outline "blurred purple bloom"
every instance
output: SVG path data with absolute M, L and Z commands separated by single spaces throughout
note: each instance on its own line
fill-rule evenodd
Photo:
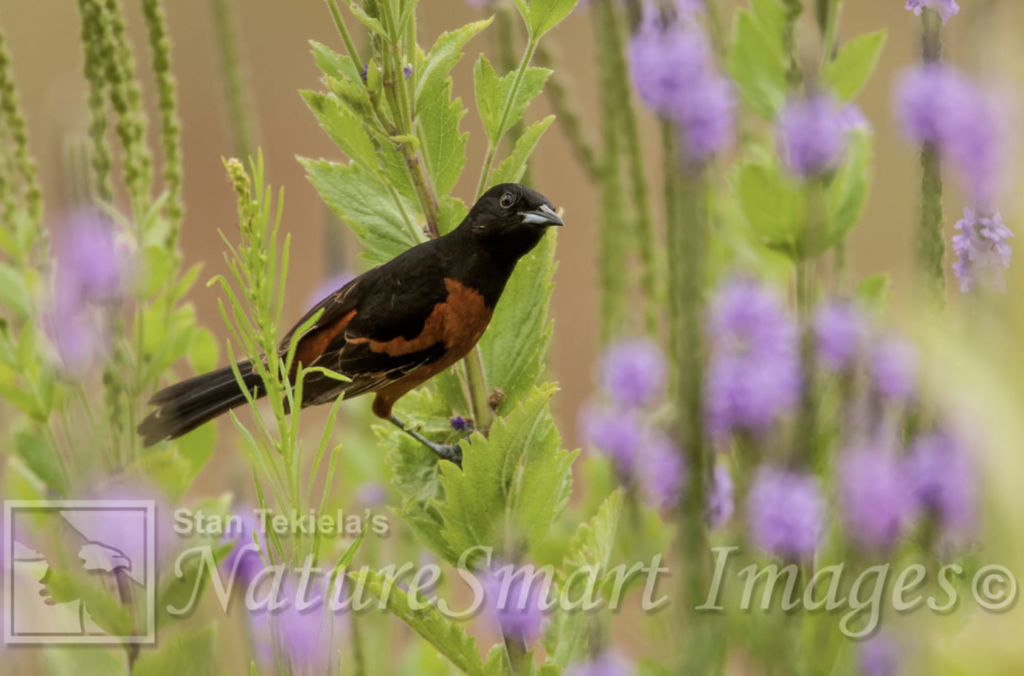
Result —
M 591 446 L 613 461 L 618 472 L 625 477 L 633 477 L 637 454 L 643 440 L 643 429 L 639 416 L 635 411 L 627 410 L 601 409 L 589 405 L 580 412 L 580 435 Z
M 819 306 L 814 317 L 814 330 L 818 351 L 825 366 L 835 372 L 851 368 L 865 344 L 868 336 L 868 322 L 861 309 L 849 301 L 835 300 Z
M 882 450 L 868 449 L 853 449 L 846 452 L 839 464 L 837 478 L 839 498 L 846 531 L 852 540 L 865 547 L 874 550 L 884 550 L 892 546 L 900 536 L 912 503 L 910 493 L 899 462 L 893 454 Z
M 954 0 L 908 0 L 904 9 L 913 11 L 916 15 L 920 16 L 925 8 L 929 8 L 937 11 L 940 15 L 944 24 L 947 22 L 950 17 L 959 13 L 960 8 Z
M 943 433 L 934 433 L 919 438 L 910 446 L 905 473 L 911 485 L 910 489 L 919 509 L 937 519 L 943 527 L 955 531 L 961 531 L 973 523 L 975 503 L 975 487 L 973 467 L 964 449 L 950 435 Z
M 681 451 L 668 436 L 660 432 L 652 432 L 646 436 L 635 468 L 638 475 L 639 484 L 645 499 L 651 507 L 658 509 L 670 509 L 679 503 L 686 481 L 686 463 Z
M 569 666 L 564 673 L 564 676 L 632 676 L 636 673 L 633 665 L 620 655 L 613 653 L 605 653 L 590 661 L 583 663 L 577 663 Z
M 872 126 L 859 107 L 854 104 L 848 104 L 839 111 L 839 117 L 840 125 L 844 132 L 849 133 L 861 130 L 871 132 Z
M 962 220 L 958 221 L 955 227 L 960 233 L 952 238 L 953 248 L 958 258 L 953 267 L 963 293 L 969 293 L 979 281 L 998 290 L 1005 292 L 1005 281 L 1003 277 L 1003 269 L 1009 269 L 1012 255 L 1012 246 L 1008 243 L 1013 234 L 1005 225 L 999 211 L 990 216 L 977 216 L 971 209 L 966 209 Z
M 62 230 L 55 235 L 54 250 L 57 268 L 58 299 L 70 305 L 85 303 L 99 304 L 117 300 L 124 295 L 124 261 L 119 259 L 115 242 L 115 233 L 111 224 L 101 218 L 83 213 L 72 217 Z
M 449 418 L 449 423 L 453 430 L 458 431 L 467 431 L 469 428 L 469 423 L 460 415 L 456 415 Z
M 261 530 L 259 520 L 252 508 L 244 506 L 234 513 L 242 522 L 241 532 L 236 531 L 224 534 L 223 542 L 236 542 L 235 548 L 221 561 L 220 568 L 225 579 L 234 571 L 236 576 L 236 583 L 244 589 L 254 580 L 265 567 L 263 559 L 267 554 L 265 533 Z M 258 543 L 259 550 L 255 549 Z
M 846 146 L 846 138 L 849 113 L 843 110 L 830 95 L 817 94 L 805 99 L 789 101 L 781 113 L 778 122 L 778 151 L 789 169 L 795 174 L 803 178 L 827 173 L 835 169 L 842 159 Z
M 343 271 L 333 274 L 322 281 L 314 290 L 310 295 L 306 305 L 312 308 L 343 287 L 355 277 L 347 271 Z
M 479 576 L 484 588 L 485 611 L 490 620 L 498 626 L 503 634 L 519 639 L 528 644 L 533 642 L 541 635 L 541 627 L 546 617 L 545 611 L 546 599 L 550 591 L 547 579 L 542 569 L 529 565 L 518 567 L 496 564 Z
M 1005 146 L 1004 123 L 998 106 L 989 95 L 957 70 L 936 64 L 928 64 L 905 72 L 897 81 L 896 111 L 905 135 L 917 144 L 932 144 L 951 162 L 974 193 L 975 200 L 986 206 L 990 204 L 1001 171 Z
M 375 480 L 361 484 L 357 489 L 355 495 L 355 500 L 356 504 L 364 508 L 371 507 L 382 507 L 386 505 L 388 500 L 387 486 Z
M 43 317 L 44 330 L 55 348 L 62 370 L 65 375 L 75 379 L 83 379 L 93 366 L 108 355 L 110 344 L 110 333 L 104 321 L 85 306 L 81 306 L 62 313 L 58 308 L 68 302 L 58 295 L 51 307 L 47 308 Z
M 871 359 L 871 374 L 875 389 L 883 397 L 897 401 L 908 400 L 915 392 L 918 369 L 918 357 L 916 347 L 906 339 L 895 336 L 889 336 L 878 339 L 872 348 Z
M 707 497 L 706 517 L 710 528 L 714 530 L 720 529 L 726 525 L 734 513 L 734 484 L 728 466 L 719 463 L 714 469 L 710 491 Z
M 327 592 L 327 579 L 323 576 L 311 577 L 300 599 L 301 579 L 293 574 L 286 577 L 277 596 L 287 602 L 282 607 L 272 610 L 266 607 L 248 613 L 259 658 L 268 668 L 275 664 L 275 646 L 279 659 L 290 667 L 284 673 L 309 675 L 329 673 L 332 663 L 336 665 L 337 645 L 345 625 L 345 617 L 331 612 L 329 599 L 334 592 Z M 260 591 L 256 598 L 265 598 L 271 594 L 272 575 L 260 582 Z M 297 601 L 308 607 L 298 608 Z
M 811 476 L 764 466 L 758 472 L 747 499 L 747 517 L 752 539 L 759 546 L 770 554 L 791 559 L 799 559 L 812 555 L 820 542 L 824 531 L 826 511 L 826 503 L 821 493 L 817 480 Z
M 643 406 L 662 393 L 665 384 L 667 367 L 663 353 L 654 343 L 648 340 L 632 340 L 618 343 L 608 348 L 603 357 L 601 373 L 602 386 L 615 402 L 624 406 Z
M 655 112 L 676 122 L 683 139 L 686 154 L 692 160 L 699 162 L 731 145 L 733 138 L 735 100 L 729 80 L 720 75 L 714 65 L 711 51 L 704 36 L 695 25 L 687 25 L 683 22 L 665 27 L 655 12 L 649 12 L 628 49 L 633 82 L 642 100 Z M 685 13 L 692 3 L 683 3 L 681 15 Z
M 721 438 L 737 428 L 757 432 L 764 432 L 779 418 L 792 410 L 799 397 L 800 375 L 797 330 L 775 294 L 756 283 L 745 279 L 734 279 L 720 288 L 709 307 L 709 336 L 712 353 L 708 368 L 705 392 L 705 404 L 711 435 Z
M 900 654 L 897 644 L 885 636 L 879 635 L 871 638 L 860 645 L 859 654 L 859 662 L 861 673 L 865 676 L 899 676 Z

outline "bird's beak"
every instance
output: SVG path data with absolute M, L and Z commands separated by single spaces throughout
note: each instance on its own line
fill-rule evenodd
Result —
M 522 213 L 523 223 L 546 226 L 563 226 L 564 222 L 552 208 L 544 204 L 540 208 L 534 211 Z

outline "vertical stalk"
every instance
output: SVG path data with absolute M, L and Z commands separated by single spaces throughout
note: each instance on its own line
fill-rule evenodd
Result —
M 235 156 L 245 159 L 253 157 L 257 143 L 257 133 L 251 106 L 251 99 L 247 94 L 243 67 L 229 0 L 210 0 L 213 12 L 219 58 L 229 115 L 229 123 Z
M 576 107 L 572 103 L 567 87 L 553 63 L 554 59 L 550 51 L 543 45 L 537 49 L 537 58 L 541 65 L 552 70 L 545 89 L 557 118 L 557 122 L 562 126 L 577 159 L 592 179 L 598 179 L 600 171 L 598 160 L 591 142 L 586 135 Z
M 11 73 L 11 62 L 5 46 L 4 35 L 0 31 L 0 114 L 5 121 L 15 145 L 16 164 L 24 182 L 29 212 L 38 226 L 42 216 L 42 206 L 41 191 L 38 183 L 36 166 L 28 148 L 27 128 Z
M 941 161 L 937 148 L 932 144 L 927 144 L 922 148 L 920 161 L 922 170 L 921 189 L 922 203 L 920 224 L 917 241 L 917 254 L 920 280 L 926 300 L 936 309 L 943 308 L 945 293 L 945 272 L 944 267 L 945 245 L 943 233 L 943 225 Z M 922 57 L 925 64 L 938 64 L 941 59 L 941 20 L 938 13 L 926 8 L 922 15 L 923 34 L 922 39 Z
M 495 24 L 499 73 L 505 74 L 513 71 L 517 66 L 513 17 L 509 5 L 502 3 L 496 6 L 495 15 Z M 514 148 L 515 143 L 522 135 L 525 126 L 521 118 L 513 124 L 506 139 L 509 149 Z M 528 163 L 521 182 L 527 185 L 531 184 L 530 167 Z
M 79 8 L 81 16 L 81 38 L 85 49 L 84 62 L 84 73 L 89 86 L 87 101 L 90 117 L 88 131 L 91 141 L 91 158 L 94 175 L 96 195 L 100 201 L 110 203 L 113 198 L 113 190 L 110 178 L 112 163 L 112 155 L 106 136 L 108 122 L 106 105 L 107 87 L 102 56 L 100 46 L 102 42 L 102 24 L 98 13 L 100 9 L 96 3 L 89 0 L 79 0 Z

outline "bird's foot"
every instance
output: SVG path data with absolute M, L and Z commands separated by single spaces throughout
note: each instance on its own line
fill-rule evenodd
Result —
M 416 431 L 410 429 L 399 419 L 395 416 L 391 416 L 391 422 L 405 433 L 435 453 L 439 458 L 452 462 L 461 468 L 462 464 L 462 451 L 459 443 L 451 444 L 443 444 L 431 441 Z

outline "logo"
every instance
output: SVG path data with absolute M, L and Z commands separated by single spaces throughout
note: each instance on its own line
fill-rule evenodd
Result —
M 102 644 L 153 643 L 155 639 L 156 580 L 155 573 L 155 502 L 142 500 L 71 500 L 67 501 L 8 501 L 4 502 L 3 583 L 3 623 L 5 644 Z

